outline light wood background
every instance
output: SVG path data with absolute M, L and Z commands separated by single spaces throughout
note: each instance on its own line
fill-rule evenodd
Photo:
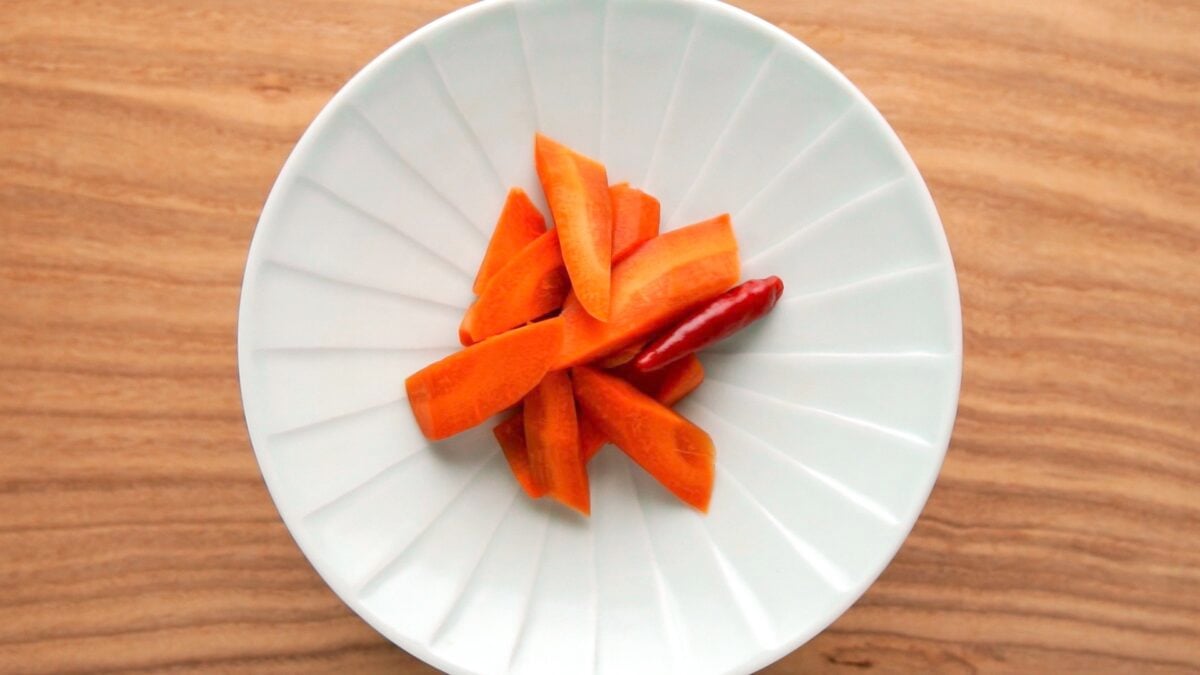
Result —
M 807 41 L 855 81 L 893 123 L 930 183 L 954 252 L 962 289 L 966 359 L 960 415 L 942 476 L 913 534 L 878 584 L 830 629 L 768 672 L 1197 672 L 1200 668 L 1200 2 L 1189 0 L 740 0 L 742 5 Z M 235 318 L 244 255 L 266 191 L 303 128 L 337 88 L 370 58 L 413 29 L 462 4 L 460 0 L 122 0 L 6 0 L 0 7 L 0 672 L 430 672 L 357 619 L 319 580 L 288 536 L 259 477 L 242 420 L 236 377 Z

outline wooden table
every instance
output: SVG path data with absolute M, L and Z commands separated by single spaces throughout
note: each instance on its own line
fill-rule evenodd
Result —
M 941 478 L 914 533 L 878 583 L 828 631 L 771 668 L 771 673 L 887 671 L 1196 672 L 1200 655 L 1200 2 L 1142 0 L 743 0 L 741 4 L 809 43 L 854 80 L 894 124 L 931 185 L 953 248 L 962 289 L 966 360 L 959 420 Z M 236 374 L 235 319 L 244 257 L 261 205 L 281 164 L 313 115 L 358 67 L 404 34 L 463 3 L 459 0 L 297 1 L 170 0 L 7 0 L 0 14 L 0 672 L 150 670 L 236 672 L 430 672 L 354 616 L 317 577 L 283 528 L 259 476 L 242 419 Z

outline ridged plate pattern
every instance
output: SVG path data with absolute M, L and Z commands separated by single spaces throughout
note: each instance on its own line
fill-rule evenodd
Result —
M 792 650 L 838 617 L 882 571 L 914 523 L 941 465 L 956 408 L 961 364 L 960 314 L 953 266 L 939 220 L 921 177 L 880 114 L 832 67 L 788 35 L 738 10 L 701 0 L 497 0 L 458 11 L 400 42 L 357 75 L 314 122 L 287 163 L 265 207 L 247 264 L 239 327 L 239 360 L 247 421 L 262 470 L 283 518 L 309 559 L 338 594 L 377 629 L 420 658 L 451 672 L 587 673 L 747 673 Z M 703 356 L 709 379 L 679 409 L 712 434 L 719 451 L 716 489 L 708 517 L 687 510 L 613 448 L 591 464 L 594 515 L 589 521 L 520 494 L 485 426 L 439 444 L 422 439 L 404 401 L 403 378 L 456 348 L 456 331 L 485 242 L 508 186 L 521 185 L 544 206 L 530 157 L 533 131 L 541 130 L 606 162 L 613 182 L 627 180 L 661 197 L 665 230 L 726 211 L 733 213 L 747 278 L 778 274 L 788 291 L 772 317 Z

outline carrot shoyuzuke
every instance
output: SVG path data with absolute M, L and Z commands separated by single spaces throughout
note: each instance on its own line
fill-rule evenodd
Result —
M 422 433 L 433 441 L 450 437 L 512 409 L 492 431 L 518 482 L 530 498 L 550 497 L 585 515 L 590 513 L 587 463 L 609 441 L 686 504 L 707 513 L 715 476 L 715 449 L 709 434 L 671 408 L 703 382 L 704 368 L 695 353 L 767 315 L 784 291 L 778 276 L 738 283 L 741 270 L 731 220 L 722 214 L 660 235 L 660 204 L 653 196 L 623 182 L 611 185 L 604 165 L 540 134 L 535 137 L 533 162 L 549 207 L 553 228 L 521 188 L 513 188 L 501 212 L 473 286 L 477 298 L 465 314 L 458 335 L 465 348 L 412 374 L 406 381 L 407 398 Z

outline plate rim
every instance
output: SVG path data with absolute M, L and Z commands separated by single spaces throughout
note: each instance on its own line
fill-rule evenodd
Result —
M 537 3 L 545 0 L 483 0 L 446 13 L 400 38 L 355 72 L 319 110 L 288 154 L 267 195 L 251 236 L 239 291 L 237 322 L 237 368 L 242 414 L 261 477 L 278 514 L 303 556 L 339 600 L 382 636 L 425 663 L 448 673 L 472 673 L 436 654 L 422 642 L 399 633 L 366 606 L 353 600 L 353 593 L 339 584 L 310 551 L 311 545 L 271 485 L 276 479 L 272 463 L 261 449 L 267 447 L 261 426 L 255 430 L 246 366 L 251 361 L 247 326 L 252 322 L 249 298 L 257 280 L 267 230 L 277 219 L 288 186 L 293 183 L 302 157 L 306 156 L 339 111 L 374 74 L 431 35 L 446 30 L 454 24 L 505 5 Z M 827 617 L 774 648 L 763 648 L 725 673 L 754 672 L 783 658 L 825 631 L 865 594 L 898 554 L 924 510 L 943 465 L 957 417 L 960 400 L 964 355 L 961 298 L 955 263 L 944 226 L 927 185 L 907 148 L 879 110 L 853 82 L 814 49 L 778 26 L 743 9 L 714 0 L 656 0 L 663 4 L 675 4 L 718 13 L 725 19 L 749 28 L 775 45 L 791 50 L 838 84 L 882 132 L 883 140 L 902 165 L 904 178 L 915 181 L 927 224 L 936 231 L 941 257 L 939 268 L 947 287 L 942 302 L 951 336 L 951 394 L 943 425 L 931 446 L 938 456 L 924 484 L 916 487 L 920 498 L 902 535 L 861 583 L 844 594 L 844 601 L 834 606 Z

